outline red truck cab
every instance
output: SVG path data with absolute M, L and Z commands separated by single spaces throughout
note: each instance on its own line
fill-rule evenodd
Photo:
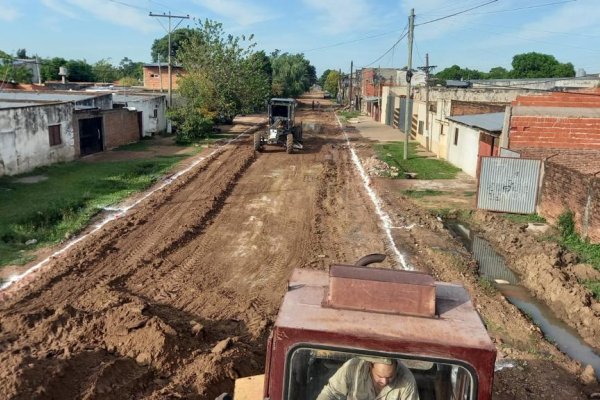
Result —
M 353 358 L 383 357 L 401 363 L 411 371 L 417 384 L 420 400 L 491 400 L 496 350 L 464 287 L 454 284 L 435 282 L 431 276 L 424 273 L 346 265 L 332 265 L 329 272 L 300 269 L 294 271 L 268 343 L 265 375 L 236 380 L 235 400 L 253 399 L 288 400 L 314 400 L 342 364 Z M 262 395 L 251 390 L 262 386 Z

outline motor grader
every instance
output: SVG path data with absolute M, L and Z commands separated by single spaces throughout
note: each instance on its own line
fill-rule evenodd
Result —
M 302 125 L 295 125 L 295 116 L 297 104 L 296 100 L 291 98 L 272 98 L 268 103 L 268 125 L 266 131 L 258 131 L 254 133 L 254 150 L 261 151 L 266 144 L 283 146 L 288 154 L 293 152 L 294 149 L 299 150 L 303 148 L 302 131 Z
M 301 269 L 297 269 L 293 272 L 276 321 L 268 341 L 265 374 L 237 379 L 235 383 L 234 400 L 315 400 L 330 378 L 344 362 L 355 357 L 384 357 L 401 363 L 411 371 L 417 384 L 420 400 L 491 400 L 496 350 L 466 290 L 461 285 L 437 282 L 429 275 L 417 272 L 366 267 L 370 263 L 382 261 L 386 256 L 375 254 L 363 258 L 354 265 L 331 265 L 329 272 Z

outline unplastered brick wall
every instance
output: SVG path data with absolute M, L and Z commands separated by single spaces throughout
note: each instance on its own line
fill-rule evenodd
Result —
M 600 178 L 587 171 L 588 167 L 579 168 L 581 157 L 560 156 L 558 160 L 547 160 L 544 167 L 544 176 L 539 213 L 551 223 L 556 224 L 560 215 L 569 210 L 573 211 L 576 228 L 579 234 L 590 239 L 593 243 L 600 243 Z
M 459 101 L 453 100 L 451 103 L 451 108 L 450 112 L 451 116 L 471 115 L 478 114 L 495 113 L 500 112 L 504 112 L 507 104 L 496 104 L 479 102 L 475 102 Z
M 140 130 L 137 113 L 136 111 L 130 111 L 124 108 L 119 109 L 114 109 L 103 112 L 104 120 L 104 132 L 105 148 L 108 149 L 114 148 L 126 144 L 136 142 L 140 140 Z
M 532 148 L 577 149 L 600 149 L 600 93 L 587 92 L 582 94 L 564 93 L 554 93 L 545 95 L 529 96 L 519 96 L 512 104 L 512 114 L 510 126 L 509 145 L 511 149 Z

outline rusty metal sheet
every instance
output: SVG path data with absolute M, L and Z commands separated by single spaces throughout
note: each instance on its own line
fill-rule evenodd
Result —
M 526 214 L 535 213 L 538 190 L 538 186 L 541 167 L 541 160 L 498 157 L 482 157 L 477 202 L 477 208 L 495 211 Z
M 345 265 L 332 265 L 330 269 L 329 289 L 325 300 L 324 305 L 332 308 L 369 311 L 396 314 L 418 315 L 432 318 L 435 314 L 435 287 L 433 278 L 429 275 L 417 272 L 387 269 L 361 267 Z

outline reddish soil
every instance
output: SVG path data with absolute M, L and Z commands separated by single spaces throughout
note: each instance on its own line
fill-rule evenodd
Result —
M 234 378 L 263 372 L 266 340 L 293 267 L 325 269 L 331 262 L 351 262 L 366 254 L 387 251 L 382 231 L 350 158 L 346 143 L 332 113 L 307 110 L 298 113 L 305 124 L 305 151 L 288 156 L 282 148 L 268 147 L 263 153 L 254 154 L 251 137 L 227 145 L 170 186 L 153 194 L 130 214 L 112 222 L 48 264 L 34 276 L 0 294 L 0 392 L 5 399 L 136 399 L 166 399 L 171 398 L 212 399 L 222 391 L 231 390 Z M 584 386 L 578 378 L 581 368 L 543 340 L 538 331 L 504 298 L 481 287 L 473 267 L 473 261 L 435 218 L 395 192 L 388 191 L 382 179 L 373 184 L 381 194 L 396 225 L 416 223 L 412 230 L 396 229 L 393 235 L 419 269 L 432 272 L 441 280 L 463 282 L 471 292 L 502 356 L 517 361 L 518 367 L 497 372 L 494 399 L 585 399 L 594 388 Z M 363 156 L 369 157 L 367 145 L 359 149 Z

